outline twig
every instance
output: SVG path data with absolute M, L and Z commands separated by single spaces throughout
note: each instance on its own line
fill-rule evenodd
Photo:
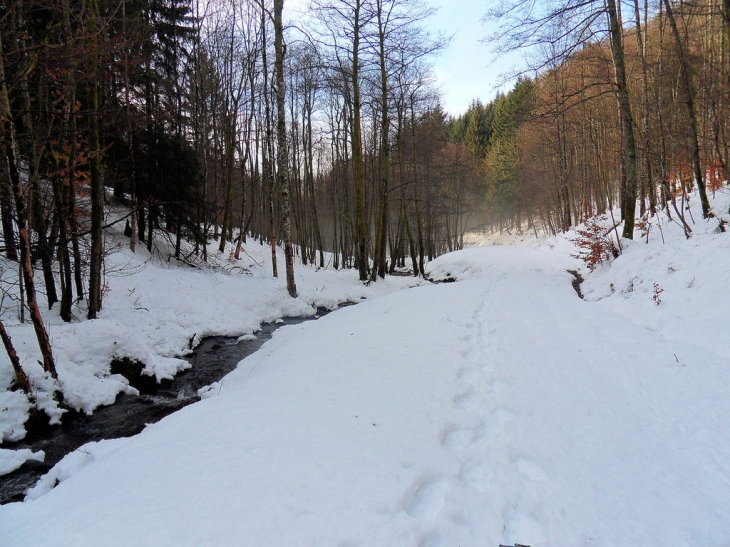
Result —
M 248 253 L 242 247 L 243 252 L 260 267 L 262 267 L 262 264 L 257 261 Z
M 614 224 L 613 230 L 615 231 L 615 235 L 617 239 L 619 254 L 619 256 L 622 252 L 622 247 L 620 239 L 617 230 L 618 223 L 616 223 L 612 207 L 610 210 L 612 220 Z

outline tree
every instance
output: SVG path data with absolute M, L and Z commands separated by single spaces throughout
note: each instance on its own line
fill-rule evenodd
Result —
M 101 170 L 101 153 L 99 139 L 98 114 L 99 104 L 99 84 L 98 65 L 99 51 L 97 37 L 98 28 L 97 23 L 98 9 L 96 0 L 85 0 L 85 10 L 88 41 L 89 65 L 87 92 L 89 104 L 88 127 L 89 141 L 89 162 L 91 197 L 91 247 L 89 285 L 88 318 L 95 319 L 102 308 L 102 263 L 103 247 L 104 197 L 105 193 Z
M 26 301 L 31 313 L 31 319 L 42 356 L 44 370 L 54 378 L 58 378 L 48 335 L 43 322 L 38 304 L 31 262 L 31 245 L 24 193 L 19 166 L 20 164 L 15 133 L 15 126 L 10 107 L 6 82 L 4 78 L 0 82 L 0 136 L 5 144 L 4 149 L 14 196 L 20 246 L 20 255 L 23 277 L 26 293 Z M 5 74 L 2 45 L 2 33 L 0 33 L 0 75 Z M 6 348 L 12 361 L 12 346 L 3 338 Z M 18 379 L 21 383 L 23 378 L 19 375 Z
M 694 179 L 699 191 L 703 215 L 706 219 L 711 215 L 710 208 L 705 186 L 705 182 L 701 165 L 697 121 L 694 103 L 694 91 L 691 81 L 690 66 L 687 60 L 683 41 L 680 35 L 673 9 L 669 0 L 663 0 L 666 13 L 676 45 L 680 68 L 680 83 L 684 97 L 683 101 L 688 111 L 689 121 L 691 155 Z
M 297 291 L 294 277 L 293 260 L 293 249 L 291 239 L 291 228 L 289 194 L 288 157 L 286 131 L 284 65 L 285 46 L 283 42 L 283 26 L 282 22 L 283 0 L 274 0 L 274 25 L 276 58 L 275 63 L 276 83 L 277 119 L 277 182 L 281 192 L 282 200 L 283 233 L 284 239 L 287 288 L 289 295 L 294 299 L 297 295 Z
M 624 221 L 623 236 L 632 240 L 633 235 L 638 179 L 632 109 L 627 77 L 622 21 L 616 0 L 597 1 L 570 0 L 563 3 L 533 9 L 533 4 L 519 1 L 507 3 L 490 11 L 488 16 L 501 22 L 501 30 L 490 38 L 499 51 L 511 51 L 527 47 L 540 47 L 547 53 L 542 62 L 532 68 L 539 70 L 549 65 L 564 62 L 596 38 L 607 35 L 610 47 L 613 70 L 613 81 L 618 107 L 622 138 L 622 160 L 626 179 L 624 197 L 621 204 Z M 607 25 L 601 24 L 605 17 Z

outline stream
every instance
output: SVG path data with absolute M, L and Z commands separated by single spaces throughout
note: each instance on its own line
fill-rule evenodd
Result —
M 46 454 L 43 462 L 29 461 L 15 471 L 0 477 L 0 504 L 23 501 L 26 491 L 30 488 L 63 457 L 88 442 L 132 436 L 141 432 L 145 427 L 186 406 L 200 400 L 197 394 L 198 390 L 219 380 L 234 369 L 241 360 L 255 352 L 272 337 L 273 332 L 281 326 L 297 324 L 326 315 L 330 310 L 319 308 L 316 315 L 311 317 L 288 317 L 273 323 L 263 323 L 252 339 L 238 341 L 238 337 L 215 336 L 204 338 L 191 354 L 183 356 L 192 366 L 171 379 L 157 383 L 152 377 L 142 376 L 142 382 L 129 382 L 140 391 L 139 395 L 120 394 L 114 404 L 97 408 L 91 416 L 71 410 L 64 414 L 60 425 L 50 426 L 44 415 L 32 416 L 25 425 L 28 435 L 21 441 L 3 443 L 2 447 L 13 450 L 28 448 L 34 451 L 43 450 Z

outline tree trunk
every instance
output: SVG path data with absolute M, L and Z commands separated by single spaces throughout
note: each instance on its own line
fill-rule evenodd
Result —
M 8 356 L 14 371 L 18 383 L 21 387 L 24 393 L 29 394 L 31 393 L 31 387 L 30 382 L 22 367 L 16 351 L 1 319 L 0 321 L 0 334 Z
M 624 214 L 625 222 L 622 236 L 628 239 L 633 239 L 638 181 L 638 176 L 636 162 L 636 150 L 631 107 L 625 67 L 622 27 L 620 18 L 615 0 L 607 0 L 606 4 L 609 16 L 611 49 L 615 71 L 616 83 L 616 92 L 619 105 L 620 117 L 623 138 L 622 153 L 624 161 L 626 176 L 626 199 L 622 207 Z
M 101 275 L 102 271 L 103 249 L 104 189 L 101 173 L 101 152 L 99 142 L 98 111 L 99 105 L 98 61 L 97 30 L 97 7 L 96 0 L 86 0 L 87 26 L 89 45 L 89 70 L 88 75 L 89 83 L 87 88 L 89 116 L 89 162 L 91 201 L 91 241 L 89 287 L 88 318 L 95 319 L 102 308 Z
M 9 103 L 6 84 L 3 78 L 0 82 L 0 121 L 2 128 L 1 135 L 5 143 L 5 151 L 7 156 L 9 172 L 14 195 L 20 244 L 21 263 L 27 303 L 31 313 L 31 318 L 43 360 L 43 369 L 57 380 L 57 374 L 48 335 L 43 323 L 37 301 L 31 262 L 31 251 L 27 215 L 20 173 L 18 168 L 19 160 L 15 135 L 15 129 Z M 5 74 L 2 49 L 2 37 L 0 34 L 0 75 Z
M 285 260 L 287 289 L 290 296 L 294 298 L 298 295 L 294 277 L 293 256 L 293 249 L 291 241 L 291 228 L 289 194 L 288 157 L 286 137 L 285 101 L 285 86 L 283 68 L 283 63 L 285 52 L 285 46 L 283 42 L 283 27 L 282 22 L 283 0 L 274 0 L 274 17 L 275 49 L 276 57 L 275 62 L 276 84 L 277 116 L 277 181 L 280 188 L 282 199 L 282 222 L 285 251 Z
M 695 181 L 698 188 L 704 219 L 712 216 L 701 167 L 699 142 L 698 138 L 697 121 L 694 104 L 694 92 L 691 82 L 690 68 L 682 42 L 671 5 L 668 0 L 663 0 L 667 16 L 676 44 L 680 65 L 680 82 L 683 92 L 685 104 L 687 108 L 690 121 L 690 142 L 692 161 Z
M 269 215 L 269 244 L 271 249 L 272 263 L 272 273 L 273 277 L 278 277 L 278 271 L 276 245 L 277 244 L 276 227 L 274 212 L 274 181 L 271 175 L 270 157 L 269 152 L 271 148 L 272 136 L 271 125 L 270 102 L 268 83 L 269 75 L 267 57 L 266 18 L 266 12 L 262 1 L 261 6 L 262 44 L 262 61 L 263 83 L 264 106 L 265 112 L 265 131 L 264 142 L 262 148 L 262 160 L 263 190 L 268 193 L 267 203 Z
M 648 79 L 647 46 L 646 42 L 648 35 L 648 11 L 645 0 L 645 17 L 643 33 L 642 36 L 641 15 L 639 5 L 639 0 L 634 0 L 636 27 L 637 50 L 641 60 L 642 76 L 642 121 L 641 132 L 644 149 L 641 178 L 641 182 L 643 190 L 642 194 L 646 195 L 649 199 L 649 208 L 652 216 L 656 214 L 656 189 L 653 183 L 650 158 L 649 125 L 650 120 Z
M 18 255 L 16 249 L 16 240 L 15 231 L 12 218 L 12 191 L 8 169 L 6 161 L 6 156 L 0 159 L 2 163 L 2 172 L 0 182 L 0 214 L 2 218 L 3 237 L 5 245 L 5 254 L 6 258 L 12 261 L 18 261 Z
M 355 0 L 354 9 L 351 82 L 353 99 L 352 142 L 352 155 L 356 200 L 356 260 L 360 280 L 365 282 L 368 278 L 368 261 L 365 187 L 362 144 L 361 115 L 361 104 L 359 74 L 360 20 L 362 0 Z
M 383 19 L 383 7 L 382 0 L 377 0 L 377 12 L 379 47 L 379 56 L 381 107 L 380 164 L 379 211 L 376 230 L 376 237 L 374 257 L 375 261 L 371 279 L 376 280 L 377 276 L 384 278 L 386 273 L 386 249 L 388 214 L 388 191 L 389 183 L 388 179 L 389 159 L 389 116 L 387 72 L 385 50 L 385 23 Z

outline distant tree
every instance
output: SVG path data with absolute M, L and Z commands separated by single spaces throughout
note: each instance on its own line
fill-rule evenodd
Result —
M 506 2 L 491 10 L 488 15 L 500 22 L 500 30 L 490 38 L 499 51 L 512 51 L 528 47 L 540 48 L 547 53 L 542 63 L 537 66 L 538 70 L 555 64 L 564 62 L 594 40 L 606 36 L 610 47 L 613 70 L 613 86 L 617 101 L 622 138 L 621 144 L 623 168 L 622 215 L 625 220 L 623 234 L 626 238 L 633 239 L 633 232 L 637 193 L 639 183 L 634 125 L 625 55 L 623 22 L 616 0 L 591 0 L 585 1 L 571 0 L 563 3 L 535 6 L 529 2 L 513 1 Z

